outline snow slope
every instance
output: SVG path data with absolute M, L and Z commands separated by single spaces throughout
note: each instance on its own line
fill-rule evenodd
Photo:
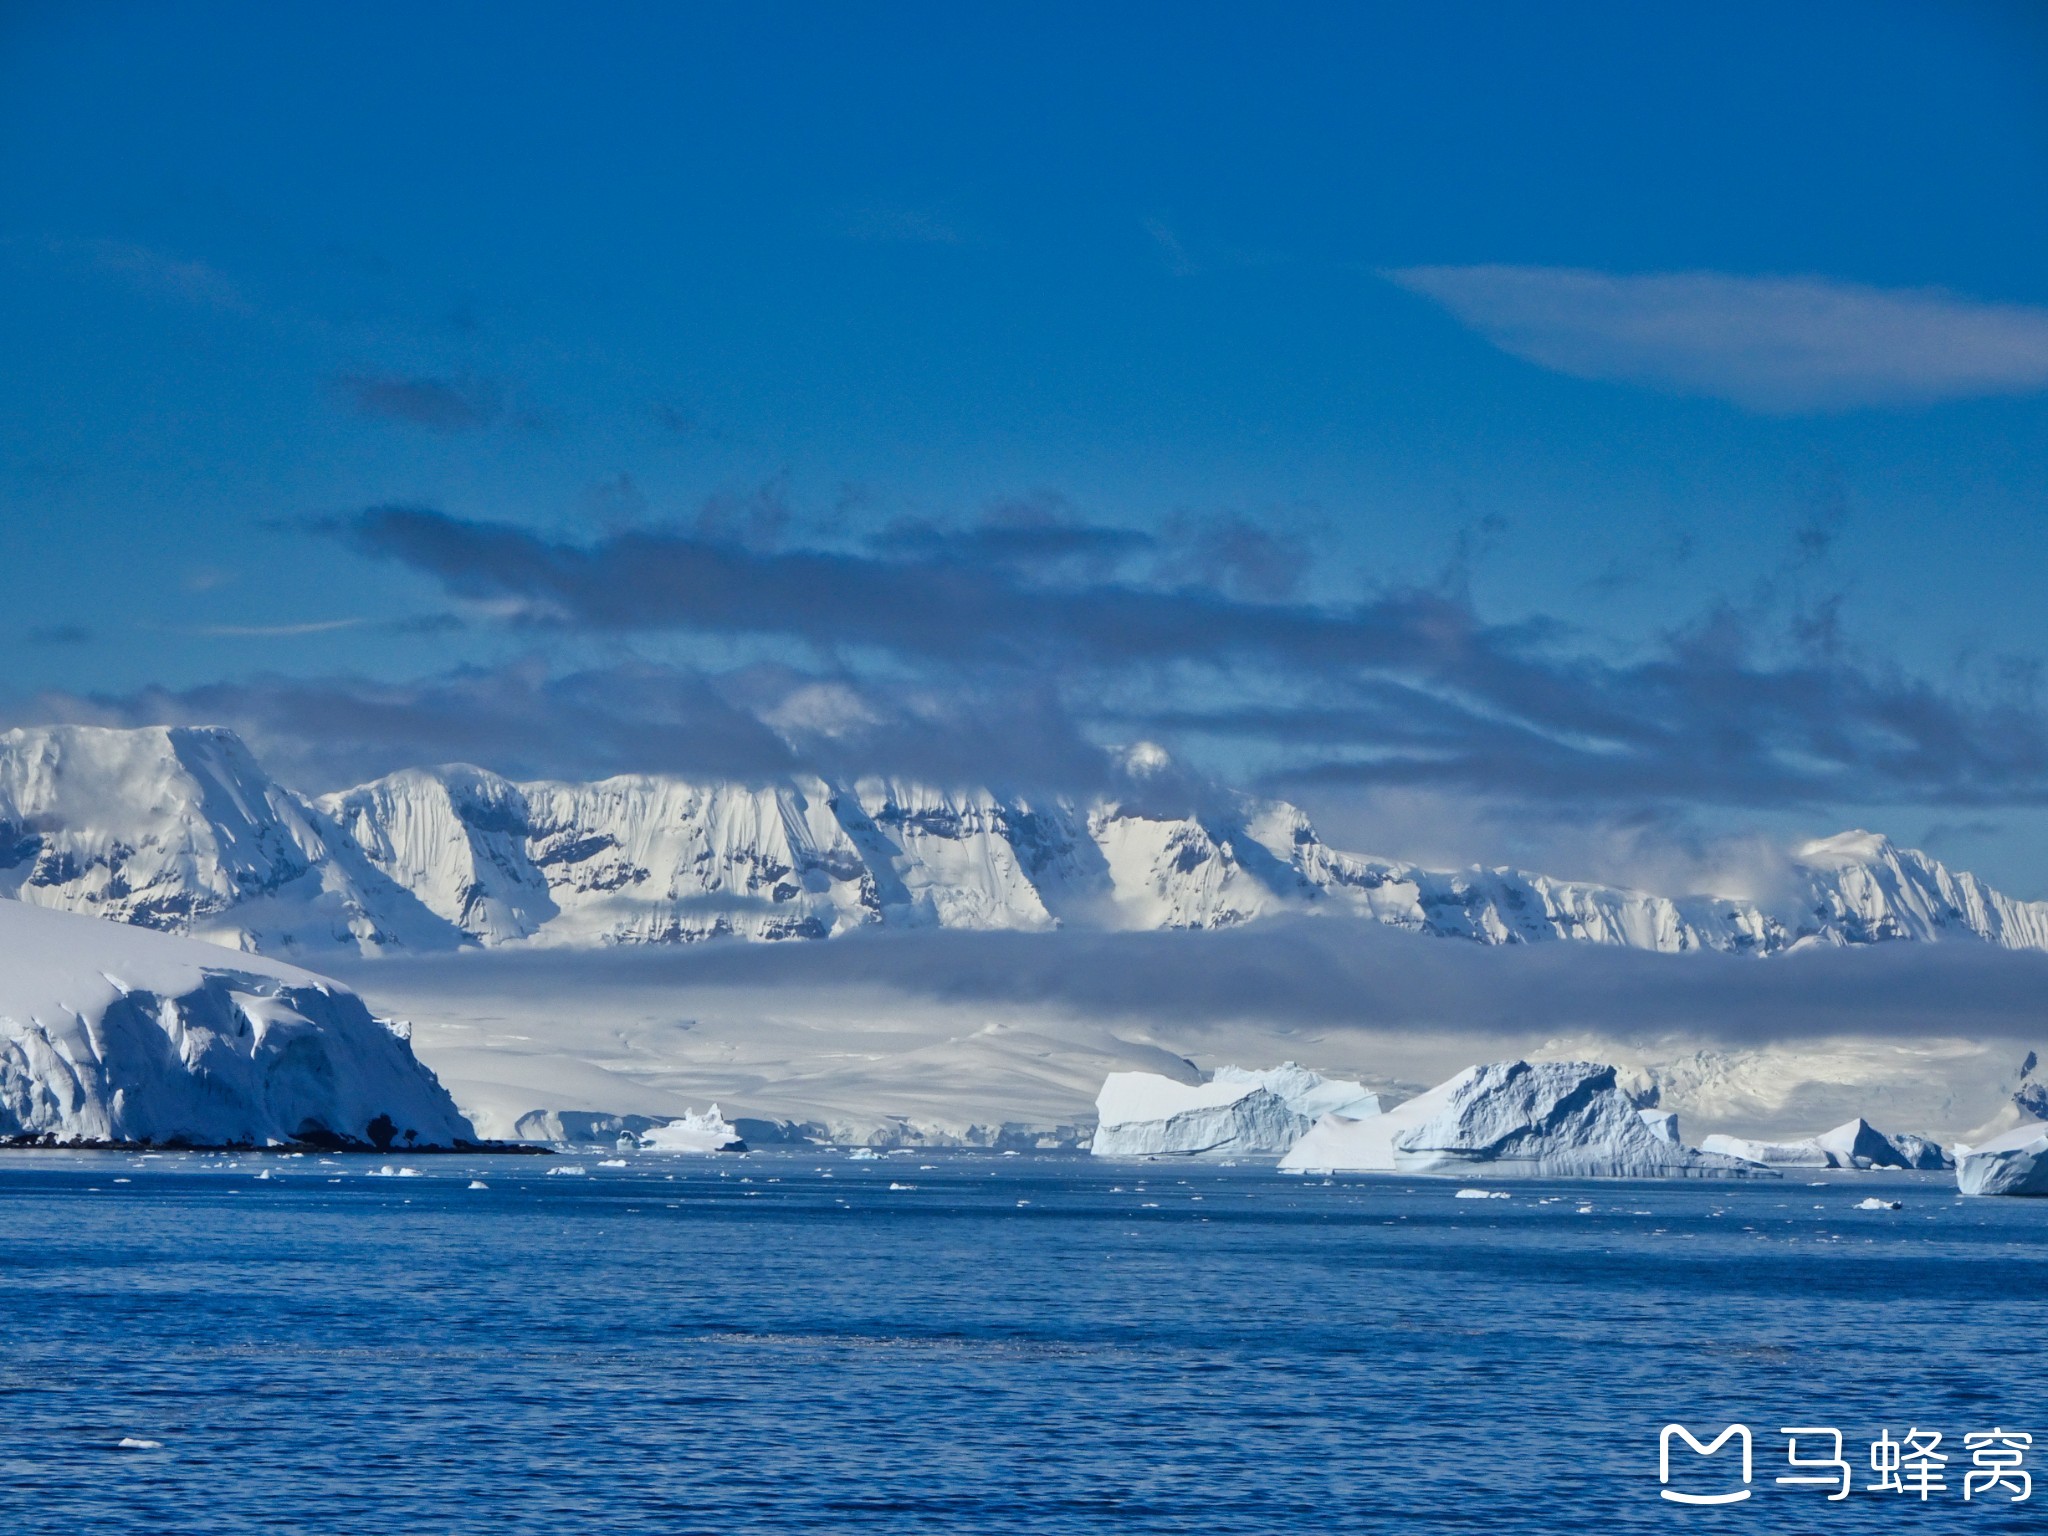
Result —
M 1616 1069 L 1599 1063 L 1517 1061 L 1476 1066 L 1383 1114 L 1362 1120 L 1327 1114 L 1280 1161 L 1287 1171 L 1369 1171 L 1468 1176 L 1653 1178 L 1773 1176 L 1753 1164 L 1677 1145 L 1654 1130 L 1616 1083 Z
M 1219 1067 L 1207 1082 L 1188 1084 L 1151 1072 L 1109 1073 L 1096 1100 L 1098 1124 L 1089 1150 L 1096 1156 L 1113 1157 L 1216 1153 L 1275 1154 L 1285 1152 L 1322 1114 L 1343 1113 L 1358 1119 L 1379 1113 L 1379 1099 L 1357 1082 L 1328 1079 L 1290 1062 L 1272 1070 L 1254 1071 L 1232 1066 Z
M 0 1136 L 203 1145 L 269 1145 L 291 1142 L 450 1146 L 475 1134 L 403 1036 L 371 1016 L 358 997 L 338 984 L 287 965 L 232 956 L 215 946 L 0 901 Z
M 877 779 L 740 784 L 635 774 L 592 783 L 515 783 L 478 767 L 414 768 L 310 801 L 270 779 L 239 739 L 220 729 L 51 727 L 0 733 L 0 895 L 269 953 L 413 953 L 466 947 L 659 945 L 715 938 L 824 939 L 860 929 L 1220 929 L 1283 913 L 1318 912 L 1490 945 L 1574 941 L 1651 950 L 1774 954 L 1796 946 L 1964 940 L 2048 951 L 2048 903 L 2014 901 L 1924 855 L 1857 831 L 1800 849 L 1794 895 L 1773 906 L 1703 895 L 1673 897 L 1501 868 L 1440 871 L 1330 849 L 1295 806 L 1218 793 L 1202 805 L 1162 803 L 1155 784 L 1079 802 Z
M 1913 1135 L 1887 1136 L 1859 1117 L 1825 1132 L 1788 1141 L 1763 1141 L 1724 1135 L 1711 1135 L 1702 1141 L 1701 1149 L 1775 1167 L 1865 1169 L 1943 1169 L 1951 1164 L 1939 1145 Z

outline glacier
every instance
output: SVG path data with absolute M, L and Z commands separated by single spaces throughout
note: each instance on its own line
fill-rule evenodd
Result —
M 1777 1177 L 1770 1170 L 1742 1160 L 1682 1147 L 1658 1133 L 1618 1085 L 1614 1066 L 1588 1062 L 1516 1062 L 1480 1064 L 1382 1114 L 1366 1118 L 1326 1114 L 1281 1158 L 1280 1169 L 1293 1172 L 1369 1171 L 1427 1175 L 1584 1178 Z
M 1707 1136 L 1701 1143 L 1701 1149 L 1775 1167 L 1830 1169 L 1863 1169 L 1942 1170 L 1953 1164 L 1938 1143 L 1910 1134 L 1886 1135 L 1860 1117 L 1829 1130 L 1806 1137 L 1779 1141 L 1756 1140 L 1723 1134 Z
M 1290 1062 L 1266 1071 L 1220 1066 L 1206 1082 L 1188 1084 L 1153 1072 L 1108 1073 L 1096 1101 L 1098 1124 L 1090 1143 L 1090 1153 L 1101 1158 L 1215 1153 L 1276 1154 L 1285 1152 L 1323 1114 L 1338 1113 L 1361 1119 L 1379 1113 L 1379 1098 L 1357 1082 L 1329 1079 Z
M 1870 832 L 1848 832 L 1798 849 L 1794 894 L 1773 905 L 1709 895 L 1672 897 L 1500 867 L 1444 871 L 1329 848 L 1296 806 L 1218 791 L 1179 805 L 1139 780 L 1094 798 L 1038 797 L 871 777 L 839 783 L 801 774 L 773 783 L 698 782 L 666 774 L 625 775 L 593 783 L 513 780 L 467 765 L 409 768 L 357 787 L 308 798 L 271 779 L 239 737 L 220 728 L 45 726 L 0 732 L 0 895 L 268 954 L 424 954 L 473 948 L 659 945 L 714 939 L 819 940 L 877 928 L 993 931 L 1222 929 L 1285 914 L 1327 914 L 1491 946 L 1570 941 L 1660 951 L 1771 955 L 1802 947 L 1960 940 L 2048 952 L 2048 902 L 2022 902 Z
M 1956 1167 L 1958 1190 L 1965 1195 L 2048 1196 L 2048 1122 L 2030 1121 L 1975 1145 L 1956 1145 Z
M 228 955 L 218 946 L 0 901 L 0 1137 L 6 1140 L 199 1146 L 453 1147 L 475 1143 L 475 1132 L 433 1074 L 415 1058 L 405 1033 L 374 1018 L 356 994 L 325 978 L 276 962 Z

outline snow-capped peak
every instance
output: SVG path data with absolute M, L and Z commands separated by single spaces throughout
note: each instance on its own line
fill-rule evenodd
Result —
M 1569 940 L 1672 952 L 1701 949 L 1767 955 L 1799 945 L 1959 939 L 2048 950 L 2048 903 L 2015 901 L 1921 853 L 1860 830 L 1818 840 L 1797 851 L 1793 894 L 1772 904 L 1712 896 L 1666 896 L 1500 867 L 1444 871 L 1330 849 L 1297 806 L 1179 787 L 1166 754 L 1141 746 L 1124 753 L 1126 794 L 1089 799 L 1033 797 L 875 777 L 837 784 L 806 776 L 763 785 L 632 774 L 592 783 L 517 782 L 468 764 L 408 770 L 310 801 L 272 780 L 234 734 L 218 729 L 57 727 L 0 734 L 0 895 L 274 953 L 542 944 L 582 946 L 743 939 L 827 938 L 863 927 L 1198 929 L 1232 926 L 1288 912 L 1321 913 L 1494 945 Z

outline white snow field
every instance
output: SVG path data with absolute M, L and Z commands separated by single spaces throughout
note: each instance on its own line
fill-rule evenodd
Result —
M 880 779 L 749 784 L 636 774 L 593 783 L 513 782 L 476 766 L 415 768 L 313 799 L 270 779 L 240 739 L 224 729 L 56 726 L 0 732 L 0 894 L 268 953 L 418 953 L 472 946 L 667 944 L 711 938 L 822 939 L 867 929 L 1092 930 L 1222 929 L 1286 913 L 1322 912 L 1491 946 L 1565 940 L 1658 951 L 1775 954 L 1792 948 L 1956 939 L 2048 951 L 2048 902 L 2017 902 L 1927 856 L 1861 831 L 1819 840 L 1799 850 L 1794 889 L 1774 905 L 1709 894 L 1672 897 L 1498 867 L 1445 871 L 1330 849 L 1295 806 L 1217 791 L 1199 808 L 1157 798 L 1152 755 L 1123 758 L 1121 791 L 1085 800 L 1041 799 Z
M 235 956 L 213 945 L 0 901 L 0 1136 L 74 1141 L 266 1146 L 293 1142 L 418 1147 L 474 1140 L 474 1131 L 401 1033 L 370 1015 L 360 998 L 339 984 L 279 962 Z
M 1940 1170 L 1952 1165 L 1940 1145 L 1918 1136 L 1884 1134 L 1859 1117 L 1820 1134 L 1783 1141 L 1749 1139 L 1724 1134 L 1710 1135 L 1702 1140 L 1701 1149 L 1775 1167 L 1855 1169 L 1909 1169 Z
M 1357 1082 L 1328 1079 L 1291 1062 L 1263 1071 L 1227 1066 L 1218 1068 L 1207 1082 L 1187 1083 L 1152 1072 L 1109 1073 L 1096 1099 L 1097 1127 L 1089 1149 L 1095 1156 L 1116 1157 L 1211 1153 L 1278 1154 L 1287 1151 L 1322 1114 L 1337 1112 L 1359 1119 L 1379 1113 L 1379 1097 Z
M 1712 1177 L 1776 1177 L 1756 1164 L 1680 1146 L 1656 1133 L 1617 1085 L 1615 1068 L 1600 1063 L 1512 1061 L 1473 1066 L 1435 1088 L 1380 1115 L 1362 1119 L 1326 1114 L 1281 1160 L 1281 1169 L 1296 1172 L 1366 1171 L 1455 1176 L 1614 1178 Z
M 415 1019 L 414 1046 L 485 1138 L 612 1141 L 717 1102 L 749 1141 L 785 1133 L 877 1144 L 1078 1145 L 1095 1129 L 1094 1097 L 1110 1072 L 1148 1072 L 1189 1084 L 1218 1062 L 1307 1058 L 1394 1101 L 1477 1059 L 1608 1060 L 1623 1065 L 1636 1100 L 1683 1113 L 1687 1127 L 1782 1141 L 1856 1115 L 1981 1142 L 2016 1092 L 2044 1091 L 2012 1067 L 2038 1039 L 2033 949 L 2048 947 L 2047 904 L 2013 902 L 1932 860 L 1860 833 L 1809 845 L 1781 901 L 1671 898 L 1502 869 L 1443 872 L 1332 851 L 1293 806 L 1219 793 L 1194 810 L 1136 770 L 1099 798 L 1068 802 L 874 780 L 743 785 L 641 774 L 592 784 L 516 783 L 473 767 L 410 770 L 315 800 L 273 781 L 236 737 L 220 729 L 54 727 L 0 732 L 0 897 L 197 937 L 246 954 L 305 955 L 371 999 L 377 1014 Z M 267 966 L 233 957 L 217 963 L 254 975 Z M 1767 965 L 1729 957 L 1796 951 Z
M 1976 1145 L 1956 1146 L 1956 1170 L 1959 1191 L 1966 1195 L 2006 1195 L 2048 1197 L 2048 1122 L 2028 1122 Z
M 709 1153 L 746 1150 L 745 1143 L 739 1132 L 724 1119 L 717 1105 L 713 1104 L 704 1114 L 687 1113 L 665 1124 L 651 1127 L 639 1135 L 642 1149 L 658 1152 Z

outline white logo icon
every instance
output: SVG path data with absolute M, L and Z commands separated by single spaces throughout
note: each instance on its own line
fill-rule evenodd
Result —
M 1670 1479 L 1670 1453 L 1673 1436 L 1680 1438 L 1700 1456 L 1712 1456 L 1732 1438 L 1739 1437 L 1742 1455 L 1741 1480 L 1743 1487 L 1736 1491 L 1707 1495 L 1682 1493 L 1667 1486 L 1660 1488 L 1661 1498 L 1686 1505 L 1725 1505 L 1743 1501 L 1751 1497 L 1753 1452 L 1751 1432 L 1745 1424 L 1730 1425 L 1710 1442 L 1704 1444 L 1682 1425 L 1670 1422 L 1660 1433 L 1659 1482 L 1668 1486 Z

